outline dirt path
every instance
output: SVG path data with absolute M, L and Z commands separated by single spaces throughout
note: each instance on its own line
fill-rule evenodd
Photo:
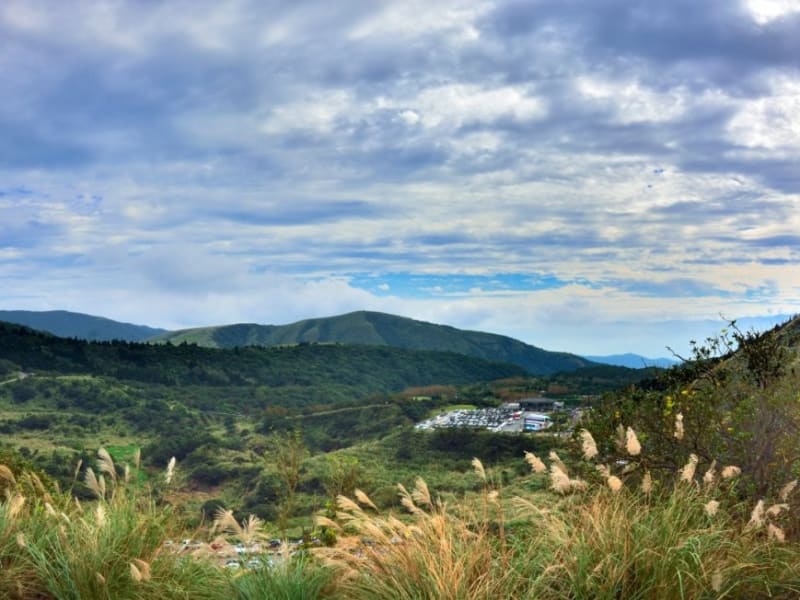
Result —
M 365 409 L 380 407 L 385 407 L 390 405 L 390 403 L 385 403 L 365 405 L 354 407 L 347 407 L 317 412 L 305 415 L 295 415 L 287 417 L 290 419 L 299 419 L 308 418 L 333 414 L 347 412 L 364 410 Z
M 22 372 L 18 372 L 14 378 L 4 381 L 0 382 L 0 385 L 5 385 L 18 381 L 25 379 L 30 376 L 31 376 L 31 374 Z

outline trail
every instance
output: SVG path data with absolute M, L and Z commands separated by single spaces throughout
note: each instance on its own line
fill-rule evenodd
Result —
M 10 384 L 14 382 L 22 380 L 30 376 L 31 376 L 31 374 L 22 372 L 18 372 L 16 376 L 11 379 L 4 381 L 0 382 L 0 386 Z
M 298 419 L 309 418 L 328 415 L 345 412 L 356 411 L 372 408 L 383 407 L 389 406 L 391 403 L 386 402 L 386 403 L 364 405 L 353 407 L 346 407 L 317 412 L 305 415 L 295 415 L 286 417 L 290 419 Z

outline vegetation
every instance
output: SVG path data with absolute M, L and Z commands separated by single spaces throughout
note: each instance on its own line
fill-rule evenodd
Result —
M 762 336 L 732 327 L 698 345 L 688 363 L 596 399 L 569 440 L 557 435 L 508 435 L 459 429 L 420 432 L 410 426 L 433 411 L 456 405 L 492 406 L 550 389 L 576 404 L 580 392 L 602 389 L 611 382 L 593 371 L 571 377 L 529 378 L 508 366 L 474 363 L 504 377 L 495 381 L 449 380 L 435 375 L 470 372 L 452 355 L 379 348 L 318 345 L 230 350 L 63 340 L 6 325 L 12 347 L 0 346 L 6 375 L 0 388 L 0 429 L 17 450 L 0 447 L 0 596 L 25 600 L 56 598 L 444 598 L 795 598 L 800 592 L 798 465 L 798 319 Z M 274 538 L 294 542 L 271 555 L 223 564 L 218 549 L 248 548 Z M 191 379 L 193 369 L 212 369 L 229 384 Z M 112 375 L 122 363 L 130 369 L 130 379 Z M 252 374 L 262 367 L 269 381 L 267 385 Z M 166 372 L 176 379 L 169 385 L 159 378 Z M 189 538 L 197 545 L 164 543 Z M 52 368 L 31 367 L 32 358 Z M 140 447 L 150 464 L 139 464 Z
M 170 341 L 174 343 L 192 343 L 209 347 L 228 348 L 258 345 L 262 346 L 291 345 L 306 343 L 334 343 L 388 346 L 407 349 L 451 352 L 518 365 L 532 375 L 548 375 L 564 371 L 571 371 L 593 365 L 592 362 L 572 354 L 546 351 L 505 336 L 473 331 L 467 331 L 377 312 L 361 311 L 333 317 L 306 320 L 284 326 L 245 324 L 199 328 L 165 333 L 155 337 L 152 341 Z
M 703 485 L 691 477 L 663 482 L 659 490 L 638 489 L 611 475 L 590 482 L 570 478 L 558 456 L 552 456 L 550 469 L 551 492 L 525 492 L 508 498 L 476 458 L 473 464 L 484 488 L 478 496 L 452 505 L 436 497 L 421 478 L 411 492 L 401 487 L 402 503 L 414 518 L 410 521 L 380 513 L 367 495 L 356 491 L 354 500 L 340 496 L 337 521 L 320 516 L 318 524 L 335 529 L 346 540 L 348 534 L 370 542 L 355 549 L 346 543 L 317 552 L 335 572 L 339 597 L 372 599 L 413 598 L 634 598 L 795 597 L 800 589 L 800 553 L 786 541 L 784 531 L 778 524 L 786 496 L 767 509 L 763 502 L 752 506 L 731 501 L 735 481 Z M 533 455 L 528 456 L 537 478 L 546 478 L 547 465 Z M 740 517 L 746 507 L 750 519 Z
M 586 425 L 598 439 L 614 440 L 613 432 L 624 424 L 632 425 L 651 448 L 649 469 L 673 471 L 680 466 L 680 446 L 688 445 L 698 458 L 700 468 L 708 468 L 714 461 L 741 466 L 744 481 L 751 492 L 763 495 L 774 491 L 775 486 L 797 475 L 800 447 L 797 442 L 800 431 L 800 413 L 798 409 L 800 378 L 798 370 L 797 342 L 800 318 L 762 335 L 740 331 L 734 322 L 718 336 L 707 339 L 703 344 L 694 343 L 693 357 L 684 366 L 670 370 L 664 376 L 646 383 L 642 387 L 607 395 L 594 409 Z M 609 441 L 604 449 L 613 453 L 614 443 Z
M 272 436 L 298 430 L 311 453 L 343 450 L 360 443 L 383 440 L 376 453 L 387 460 L 424 462 L 449 445 L 448 457 L 470 451 L 492 459 L 520 450 L 505 435 L 492 442 L 492 436 L 469 435 L 444 439 L 445 434 L 424 438 L 403 434 L 417 444 L 395 448 L 396 433 L 424 418 L 434 409 L 465 403 L 483 408 L 538 393 L 549 385 L 545 378 L 527 378 L 519 368 L 450 353 L 423 352 L 384 347 L 324 345 L 218 350 L 185 345 L 148 345 L 119 342 L 92 343 L 55 337 L 16 325 L 0 324 L 0 362 L 7 374 L 0 388 L 0 432 L 6 441 L 64 485 L 72 476 L 69 464 L 90 455 L 99 446 L 141 447 L 151 467 L 163 468 L 173 455 L 184 464 L 186 478 L 201 489 L 226 484 L 229 496 L 245 500 L 263 516 L 274 517 L 274 509 L 254 496 L 263 489 L 269 498 L 278 495 L 263 466 L 274 462 Z M 298 493 L 306 497 L 319 487 L 320 473 L 306 472 Z M 312 510 L 313 501 L 300 501 L 298 511 Z
M 627 466 L 613 468 L 603 463 L 595 440 L 585 429 L 581 437 L 584 462 L 568 467 L 554 451 L 549 454 L 549 466 L 532 452 L 525 455 L 529 474 L 508 488 L 476 458 L 472 462 L 473 472 L 461 475 L 477 484 L 477 492 L 449 501 L 433 493 L 424 480 L 418 477 L 412 490 L 397 485 L 403 512 L 385 512 L 362 490 L 338 496 L 335 517 L 319 514 L 315 525 L 331 546 L 306 548 L 293 558 L 284 550 L 279 561 L 248 569 L 236 577 L 213 557 L 212 549 L 230 541 L 250 541 L 267 538 L 263 523 L 253 517 L 239 524 L 229 511 L 219 507 L 213 525 L 198 533 L 210 540 L 189 556 L 162 543 L 177 532 L 171 506 L 153 501 L 167 489 L 145 491 L 126 482 L 107 452 L 99 451 L 98 475 L 87 475 L 86 482 L 96 500 L 76 505 L 68 495 L 48 490 L 33 473 L 0 468 L 7 491 L 0 505 L 0 558 L 4 572 L 0 590 L 8 598 L 309 598 L 360 599 L 433 598 L 470 600 L 484 598 L 794 598 L 800 591 L 800 553 L 790 536 L 796 479 L 767 500 L 742 497 L 738 470 L 732 466 L 700 475 L 693 454 L 677 474 L 654 481 L 644 467 L 649 459 L 631 428 L 626 433 Z
M 437 383 L 466 383 L 525 374 L 521 368 L 453 353 L 416 351 L 387 347 L 329 345 L 304 345 L 274 348 L 247 347 L 224 351 L 185 344 L 178 346 L 141 344 L 117 341 L 107 342 L 89 342 L 55 337 L 19 326 L 0 323 L 0 358 L 19 365 L 21 369 L 102 375 L 118 379 L 168 385 L 241 386 L 263 385 L 268 387 L 345 385 L 365 392 L 400 390 L 407 386 Z
M 44 311 L 0 310 L 0 321 L 18 324 L 64 337 L 95 341 L 123 340 L 128 341 L 141 341 L 166 332 L 162 329 L 114 321 L 110 319 L 66 311 Z

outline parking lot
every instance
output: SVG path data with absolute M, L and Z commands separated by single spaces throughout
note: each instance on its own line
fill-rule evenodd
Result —
M 460 409 L 445 413 L 416 424 L 415 428 L 419 430 L 426 430 L 448 428 L 460 428 L 483 429 L 499 432 L 516 433 L 523 431 L 524 420 L 527 413 L 512 405 L 506 405 L 496 408 L 474 409 L 470 410 Z

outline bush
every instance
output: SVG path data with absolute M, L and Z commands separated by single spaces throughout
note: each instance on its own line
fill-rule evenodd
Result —
M 25 380 L 14 383 L 11 386 L 11 393 L 12 399 L 15 403 L 20 404 L 27 402 L 35 398 L 37 394 L 34 386 L 32 382 Z
M 621 456 L 614 443 L 616 428 L 633 426 L 649 446 L 648 459 L 650 468 L 675 473 L 687 456 L 680 448 L 689 447 L 699 458 L 701 467 L 715 460 L 742 467 L 744 481 L 742 488 L 759 495 L 767 495 L 794 476 L 794 467 L 800 455 L 797 441 L 800 430 L 800 409 L 797 404 L 798 376 L 786 367 L 794 361 L 794 352 L 785 345 L 777 330 L 759 335 L 741 333 L 732 322 L 730 331 L 695 345 L 692 359 L 642 389 L 607 395 L 588 415 L 584 424 L 601 442 L 604 453 Z M 675 429 L 677 420 L 681 421 L 682 439 L 676 438 Z

